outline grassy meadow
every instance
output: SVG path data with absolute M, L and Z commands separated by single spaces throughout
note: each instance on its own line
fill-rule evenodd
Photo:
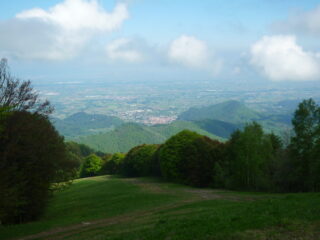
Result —
M 49 204 L 47 211 L 40 221 L 19 225 L 0 227 L 0 239 L 86 239 L 95 240 L 110 239 L 117 240 L 124 239 L 128 240 L 149 239 L 155 240 L 166 239 L 170 240 L 179 239 L 219 239 L 223 240 L 234 239 L 285 240 L 289 239 L 302 240 L 320 239 L 320 193 L 282 194 L 249 193 L 210 189 L 193 188 L 181 185 L 163 182 L 157 179 L 143 178 L 134 178 L 130 179 L 107 176 L 101 176 L 77 180 L 66 190 L 55 193 Z

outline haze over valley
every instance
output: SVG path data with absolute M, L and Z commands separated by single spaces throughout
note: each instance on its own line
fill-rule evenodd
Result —
M 92 0 L 9 0 L 0 2 L 0 240 L 36 239 L 103 240 L 320 240 L 320 0 Z

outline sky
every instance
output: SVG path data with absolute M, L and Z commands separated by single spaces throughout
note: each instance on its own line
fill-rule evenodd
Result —
M 313 0 L 227 0 L 126 0 L 122 1 L 104 0 L 23 0 L 0 1 L 0 58 L 7 58 L 12 71 L 20 78 L 38 81 L 142 81 L 180 80 L 197 81 L 201 80 L 212 81 L 239 81 L 248 80 L 278 83 L 288 82 L 315 82 L 320 80 L 320 2 Z

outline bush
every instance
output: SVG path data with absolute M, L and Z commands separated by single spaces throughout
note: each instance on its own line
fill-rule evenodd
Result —
M 129 151 L 123 161 L 123 174 L 126 176 L 131 177 L 148 176 L 152 175 L 152 159 L 153 155 L 156 151 L 158 149 L 158 145 L 142 145 L 135 147 Z

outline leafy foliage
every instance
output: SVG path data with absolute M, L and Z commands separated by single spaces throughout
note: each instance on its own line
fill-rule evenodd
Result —
M 69 141 L 71 142 L 66 142 L 66 146 L 69 152 L 70 152 L 76 155 L 81 158 L 87 157 L 87 156 L 91 154 L 95 154 L 102 157 L 103 155 L 104 157 L 105 153 L 97 151 L 91 148 L 84 144 L 79 144 L 75 142 Z
M 227 186 L 234 189 L 255 190 L 268 190 L 272 189 L 272 169 L 276 156 L 279 143 L 278 143 L 273 135 L 268 135 L 263 132 L 261 125 L 255 122 L 251 124 L 247 124 L 243 131 L 237 130 L 232 136 L 228 145 L 229 159 L 229 175 L 227 179 Z
M 158 145 L 142 145 L 135 147 L 129 151 L 123 161 L 123 173 L 125 176 L 132 177 L 147 176 L 151 176 L 152 174 L 152 167 L 151 169 L 153 155 L 156 151 L 158 149 Z
M 292 137 L 289 148 L 293 162 L 294 171 L 292 176 L 292 184 L 295 186 L 296 190 L 305 191 L 311 191 L 320 190 L 320 176 L 319 178 L 320 169 L 320 107 L 315 103 L 313 99 L 309 99 L 301 102 L 295 112 L 292 122 L 294 128 L 295 136 Z
M 165 179 L 186 184 L 193 186 L 202 187 L 213 185 L 214 167 L 215 162 L 221 161 L 222 155 L 223 144 L 217 141 L 190 131 L 185 130 L 170 138 L 164 145 L 162 145 L 156 155 L 156 159 L 160 166 L 160 172 Z
M 102 159 L 96 155 L 94 154 L 92 154 L 90 155 L 84 159 L 84 163 L 83 163 L 80 175 L 80 177 L 89 177 L 98 175 L 101 169 L 102 165 Z
M 67 153 L 63 140 L 56 131 L 47 118 L 37 113 L 21 112 L 13 112 L 5 119 L 4 129 L 0 137 L 0 219 L 2 223 L 18 223 L 33 220 L 39 217 L 44 211 L 49 194 L 49 190 L 52 183 L 66 182 L 74 177 L 78 166 L 78 162 L 71 158 Z
M 217 169 L 214 168 L 215 164 L 224 161 L 223 150 L 224 152 L 224 144 L 217 141 L 204 136 L 201 136 L 193 141 L 190 145 L 186 146 L 185 159 L 184 158 L 185 163 L 183 168 L 185 181 L 186 184 L 197 187 L 201 187 L 216 186 L 214 175 L 218 174 Z
M 53 109 L 48 101 L 42 101 L 32 87 L 30 81 L 22 81 L 12 76 L 7 65 L 7 60 L 3 59 L 0 62 L 0 180 L 0 224 L 6 224 L 19 223 L 36 219 L 43 213 L 51 190 L 60 188 L 66 185 L 75 177 L 79 163 L 78 159 L 68 153 L 65 147 L 64 140 L 53 127 L 48 118 Z
M 122 153 L 115 153 L 110 156 L 108 156 L 108 155 L 103 158 L 103 162 L 104 160 L 100 173 L 103 174 L 120 174 L 122 173 L 123 159 L 124 159 L 126 155 Z
M 202 136 L 197 133 L 185 130 L 167 140 L 161 147 L 158 154 L 160 162 L 160 167 L 162 175 L 166 180 L 183 183 L 185 181 L 184 176 L 183 167 L 184 163 L 185 152 L 189 144 L 190 144 L 196 139 Z

